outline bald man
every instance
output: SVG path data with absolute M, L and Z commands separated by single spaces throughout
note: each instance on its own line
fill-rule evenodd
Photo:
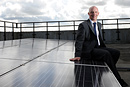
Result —
M 112 71 L 115 76 L 122 86 L 123 87 L 127 87 L 128 85 L 129 84 L 125 83 L 123 79 L 122 80 L 116 68 L 116 64 L 119 58 L 120 54 L 120 52 L 118 50 L 110 48 L 107 48 L 104 43 L 102 37 L 101 25 L 98 21 L 97 23 L 97 18 L 99 14 L 98 8 L 95 6 L 93 6 L 89 8 L 89 13 L 88 11 L 89 18 L 88 20 L 83 22 L 79 24 L 77 36 L 75 44 L 75 58 L 70 59 L 70 61 L 77 61 L 90 59 L 95 60 L 100 60 L 106 62 L 106 63 Z

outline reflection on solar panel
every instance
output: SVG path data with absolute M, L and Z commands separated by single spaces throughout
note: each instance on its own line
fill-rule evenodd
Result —
M 120 85 L 108 67 L 104 63 L 97 61 L 90 61 L 92 60 L 86 61 L 84 61 L 72 62 L 68 60 L 74 56 L 74 41 L 63 40 L 37 39 L 20 39 L 22 40 L 18 40 L 2 41 L 0 43 L 0 87 L 121 87 Z

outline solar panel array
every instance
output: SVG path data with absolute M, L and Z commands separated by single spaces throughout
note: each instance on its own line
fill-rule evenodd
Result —
M 96 61 L 87 60 L 74 62 L 68 60 L 74 57 L 74 41 L 66 40 L 62 40 L 42 39 L 28 39 L 12 40 L 6 41 L 0 41 L 0 87 L 121 87 L 117 80 L 114 76 L 110 69 L 107 66 L 107 65 L 102 62 Z

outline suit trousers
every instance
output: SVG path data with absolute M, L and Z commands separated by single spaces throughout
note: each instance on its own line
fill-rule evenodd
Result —
M 121 79 L 121 78 L 116 68 L 116 64 L 118 60 L 120 55 L 120 51 L 119 51 L 115 49 L 103 47 L 97 47 L 99 48 L 94 48 L 92 52 L 91 51 L 92 60 L 96 60 L 100 61 L 100 60 L 105 62 L 109 67 L 117 79 Z

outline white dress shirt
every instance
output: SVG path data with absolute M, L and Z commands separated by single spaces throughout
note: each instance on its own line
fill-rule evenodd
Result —
M 99 33 L 98 27 L 97 24 L 97 20 L 96 22 L 96 31 L 98 44 L 100 46 Z M 94 22 L 90 19 L 89 19 L 91 22 L 91 24 L 94 30 L 94 25 L 93 24 Z

